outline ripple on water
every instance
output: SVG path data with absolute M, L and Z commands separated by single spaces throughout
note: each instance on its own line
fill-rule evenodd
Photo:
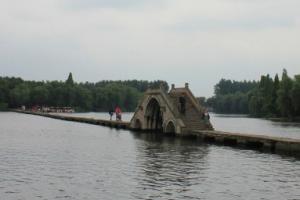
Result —
M 101 127 L 62 121 L 27 115 L 8 113 L 0 113 L 0 199 L 10 200 L 21 199 L 73 199 L 77 200 L 86 199 L 222 199 L 226 200 L 243 199 L 300 199 L 300 161 L 295 158 L 263 153 L 251 150 L 244 150 L 204 144 L 195 141 L 162 136 L 153 134 L 133 133 L 128 131 L 109 129 Z M 11 124 L 16 122 L 18 126 Z

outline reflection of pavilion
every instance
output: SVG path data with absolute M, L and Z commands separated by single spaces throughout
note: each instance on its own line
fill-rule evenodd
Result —
M 142 133 L 143 134 L 135 134 L 136 137 L 141 138 L 141 140 L 135 140 L 144 144 L 141 145 L 137 144 L 137 161 L 140 165 L 136 167 L 139 169 L 137 176 L 138 187 L 136 192 L 138 196 L 145 196 L 145 199 L 159 199 L 160 195 L 163 193 L 171 199 L 176 199 L 181 195 L 189 195 L 192 186 L 201 184 L 205 178 L 203 170 L 207 168 L 206 157 L 209 151 L 207 145 L 201 145 L 196 141 L 187 139 L 172 137 L 164 137 L 163 135 Z
M 172 88 L 168 93 L 161 89 L 153 90 L 148 90 L 145 94 L 142 100 L 138 106 L 134 115 L 129 125 L 134 129 L 158 131 L 166 133 L 186 134 L 194 130 L 213 130 L 212 126 L 208 120 L 204 119 L 205 110 L 199 103 L 190 90 L 187 83 L 184 88 L 176 88 L 172 84 Z

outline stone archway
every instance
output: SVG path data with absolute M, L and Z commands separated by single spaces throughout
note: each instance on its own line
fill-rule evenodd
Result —
M 154 98 L 153 98 L 148 102 L 145 113 L 146 130 L 162 131 L 164 129 L 162 128 L 163 122 L 163 118 L 159 102 Z
M 172 121 L 168 122 L 168 123 L 165 129 L 165 133 L 170 133 L 174 134 L 176 132 L 174 123 Z
M 141 130 L 142 128 L 142 124 L 140 120 L 138 119 L 136 119 L 134 123 L 134 127 L 133 128 L 137 130 Z

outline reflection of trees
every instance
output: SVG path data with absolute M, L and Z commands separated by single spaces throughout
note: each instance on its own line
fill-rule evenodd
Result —
M 300 128 L 300 123 L 294 122 L 272 122 L 272 125 L 280 127 L 287 127 L 296 128 Z
M 199 184 L 204 181 L 205 177 L 203 170 L 206 169 L 207 164 L 206 161 L 206 156 L 209 150 L 207 146 L 196 141 L 189 139 L 171 137 L 167 137 L 157 134 L 146 134 L 140 133 L 135 135 L 135 137 L 139 138 L 137 146 L 137 168 L 140 169 L 136 178 L 139 184 L 137 190 L 138 196 L 145 195 L 151 198 L 158 198 L 162 196 L 174 197 L 180 195 L 184 195 L 190 191 L 191 187 Z

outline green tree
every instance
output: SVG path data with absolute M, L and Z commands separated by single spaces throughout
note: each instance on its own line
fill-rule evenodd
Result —
M 140 99 L 141 95 L 135 88 L 127 87 L 125 90 L 124 98 L 124 102 L 123 106 L 125 107 L 127 111 L 131 111 L 135 110 L 137 103 L 138 105 L 138 100 Z
M 10 102 L 9 100 L 10 105 L 9 106 L 13 108 L 19 107 L 23 105 L 27 105 L 31 102 L 29 102 L 30 98 L 30 90 L 27 84 L 23 83 L 19 85 L 17 85 L 12 91 L 11 89 L 10 96 Z
M 70 72 L 66 81 L 66 84 L 69 85 L 74 85 L 73 77 L 71 72 Z
M 292 89 L 291 90 L 291 94 L 293 109 L 296 116 L 300 116 L 300 75 L 296 75 L 295 78 Z
M 266 76 L 261 76 L 261 79 L 259 83 L 258 95 L 262 98 L 262 107 L 260 115 L 265 116 L 266 116 L 272 113 L 272 97 L 273 85 L 273 81 L 269 74 Z
M 141 81 L 137 80 L 115 81 L 101 81 L 97 83 L 77 83 L 73 81 L 72 73 L 70 73 L 67 80 L 63 82 L 59 81 L 38 82 L 36 81 L 25 81 L 20 78 L 8 77 L 0 77 L 0 109 L 8 107 L 11 108 L 16 108 L 22 105 L 26 105 L 28 107 L 35 105 L 54 106 L 71 106 L 79 110 L 91 110 L 104 111 L 108 110 L 111 106 L 120 105 L 123 110 L 128 111 L 133 111 L 137 105 L 140 97 L 148 88 L 159 88 L 161 85 L 167 92 L 168 88 L 168 84 L 164 81 L 159 80 L 155 81 Z
M 272 90 L 272 98 L 271 103 L 272 101 L 271 111 L 275 116 L 279 116 L 279 112 L 280 113 L 276 102 L 278 97 L 278 91 L 280 86 L 280 82 L 279 79 L 278 74 L 276 74 L 274 80 L 274 82 Z
M 0 111 L 7 110 L 8 106 L 9 96 L 8 98 L 9 90 L 7 83 L 4 79 L 0 78 Z
M 279 108 L 282 117 L 292 117 L 293 113 L 293 109 L 291 95 L 291 91 L 293 84 L 293 83 L 291 79 L 288 75 L 286 69 L 284 69 L 282 75 L 282 80 L 281 80 L 278 92 L 277 104 Z
M 87 89 L 80 86 L 77 86 L 74 91 L 74 95 L 73 106 L 80 109 L 87 110 L 91 110 L 93 105 L 93 100 L 92 93 Z
M 49 98 L 49 94 L 48 89 L 43 85 L 42 85 L 34 87 L 31 91 L 30 94 L 31 101 L 30 104 L 37 105 L 47 105 L 47 102 Z
M 249 106 L 249 112 L 252 116 L 261 117 L 263 112 L 262 109 L 264 100 L 263 99 L 260 94 L 256 91 L 253 92 L 253 93 L 248 96 L 250 96 L 249 99 L 249 103 L 248 108 Z

